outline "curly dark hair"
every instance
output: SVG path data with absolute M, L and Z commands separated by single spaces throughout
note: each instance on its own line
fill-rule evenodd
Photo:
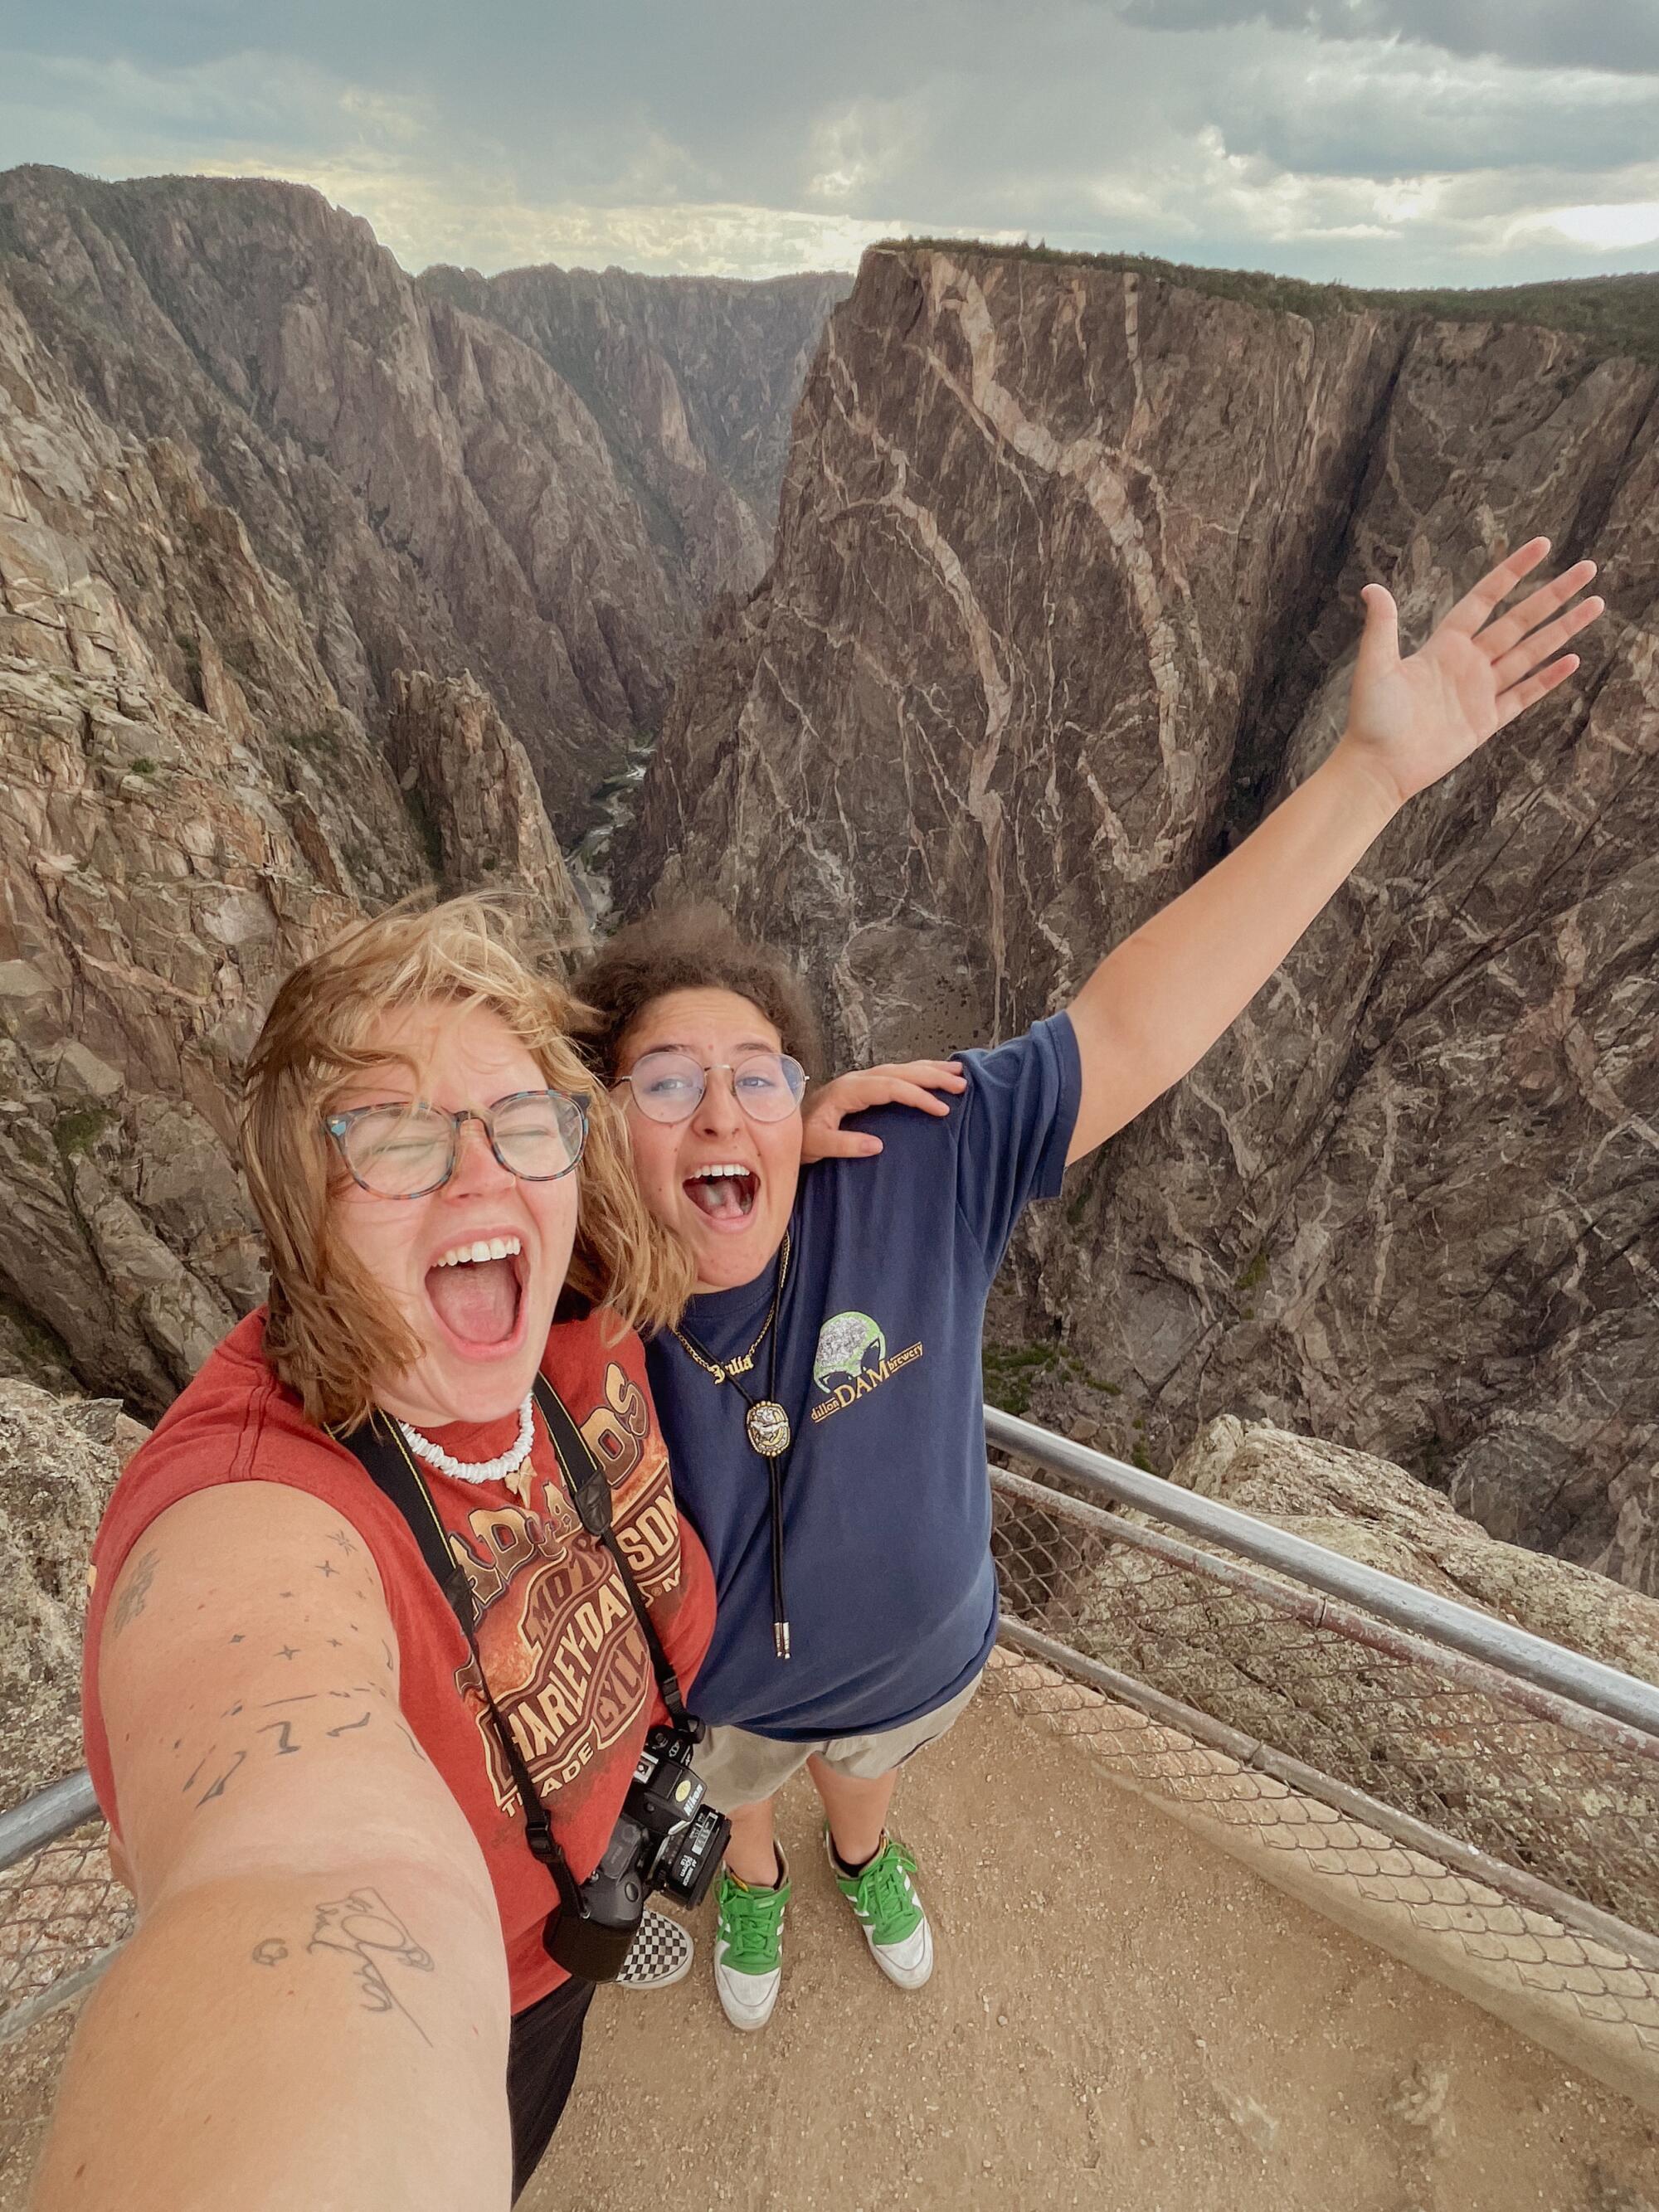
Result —
M 570 988 L 596 1018 L 581 1025 L 583 1049 L 608 1085 L 616 1079 L 618 1056 L 627 1032 L 650 1004 L 677 990 L 720 988 L 748 1000 L 778 1030 L 784 1051 L 799 1060 L 815 1080 L 823 1070 L 821 1029 L 809 997 L 796 971 L 783 956 L 745 939 L 726 913 L 713 902 L 696 902 L 659 909 L 620 928 L 572 979 Z

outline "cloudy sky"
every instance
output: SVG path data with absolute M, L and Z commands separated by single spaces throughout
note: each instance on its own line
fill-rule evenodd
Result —
M 453 260 L 487 270 L 534 261 L 758 276 L 811 267 L 851 267 L 865 243 L 898 232 L 959 232 L 1376 284 L 1483 284 L 1659 266 L 1659 0 L 0 0 L 0 166 L 40 161 L 111 178 L 178 170 L 298 178 L 365 216 L 406 266 Z

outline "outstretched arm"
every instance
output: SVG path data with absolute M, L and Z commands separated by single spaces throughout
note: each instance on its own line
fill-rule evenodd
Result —
M 120 1572 L 100 1645 L 100 1679 L 122 1824 L 139 1903 L 139 1924 L 88 2003 L 71 2049 L 37 2185 L 35 2212 L 217 2212 L 220 2206 L 351 2207 L 354 2212 L 506 2212 L 512 2171 L 505 2082 L 509 1998 L 501 1925 L 483 1858 L 461 1811 L 401 1719 L 398 1650 L 379 1577 L 361 1537 L 317 1498 L 274 1485 L 244 1481 L 185 1498 L 154 1522 Z
M 1561 649 L 1603 611 L 1595 597 L 1568 606 L 1595 572 L 1583 561 L 1494 620 L 1502 600 L 1548 554 L 1548 540 L 1537 538 L 1498 565 L 1449 612 L 1418 653 L 1401 659 L 1395 601 L 1382 585 L 1365 587 L 1365 618 L 1343 735 L 1326 762 L 1213 870 L 1106 956 L 1070 1007 L 1083 1066 L 1081 1105 L 1068 1158 L 1079 1158 L 1121 1128 L 1194 1066 L 1249 1003 L 1401 805 L 1484 744 L 1494 732 L 1575 672 L 1579 659 Z

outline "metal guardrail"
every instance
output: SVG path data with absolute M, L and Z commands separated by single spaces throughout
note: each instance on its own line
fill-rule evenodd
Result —
M 994 1444 L 1063 1474 L 1066 1492 L 994 1469 L 994 1545 L 1001 1581 L 1005 1643 L 1440 1862 L 1443 1866 L 1659 1970 L 1659 1696 L 1652 1686 L 1004 1414 L 990 1413 L 986 1425 Z
M 1626 1723 L 1659 1742 L 1659 1688 L 1482 1613 L 1429 1592 L 1272 1525 L 995 1409 L 987 1408 L 984 1423 L 990 1444 L 1064 1474 L 1106 1502 L 1136 1508 L 1330 1595 L 1349 1601 L 1379 1619 L 1497 1666 L 1518 1680 L 1532 1682 L 1566 1699 Z
M 21 1806 L 0 1814 L 0 1872 L 4 1872 L 88 1821 L 100 1817 L 90 1776 L 84 1768 L 34 1796 Z
M 1063 1476 L 1065 1492 L 994 1468 L 994 1544 L 1003 1589 L 1002 1642 L 1224 1759 L 1231 1776 L 1260 1777 L 1247 1817 L 1322 1868 L 1349 1853 L 1343 1869 L 1360 1886 L 1397 1881 L 1423 1887 L 1419 1872 L 1389 1875 L 1376 1847 L 1389 1838 L 1412 1869 L 1436 1861 L 1435 1893 L 1419 1907 L 1528 1975 L 1546 1971 L 1659 2049 L 1659 1689 L 1005 1413 L 987 1410 L 988 1443 Z M 0 1816 L 0 2044 L 88 1986 L 130 1925 L 131 1902 L 112 1877 L 88 1778 L 81 1772 Z M 1211 1791 L 1240 1818 L 1239 1786 L 1196 1761 L 1182 1791 Z M 1544 1959 L 1547 1925 L 1577 1951 Z M 1325 1826 L 1297 1812 L 1312 1801 Z

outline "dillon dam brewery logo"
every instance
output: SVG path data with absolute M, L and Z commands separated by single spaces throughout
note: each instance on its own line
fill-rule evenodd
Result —
M 878 1389 L 895 1373 L 924 1355 L 921 1340 L 897 1352 L 888 1353 L 884 1332 L 869 1315 L 852 1310 L 831 1317 L 821 1329 L 813 1362 L 813 1380 L 828 1395 L 811 1409 L 811 1419 L 816 1423 L 830 1418 Z

